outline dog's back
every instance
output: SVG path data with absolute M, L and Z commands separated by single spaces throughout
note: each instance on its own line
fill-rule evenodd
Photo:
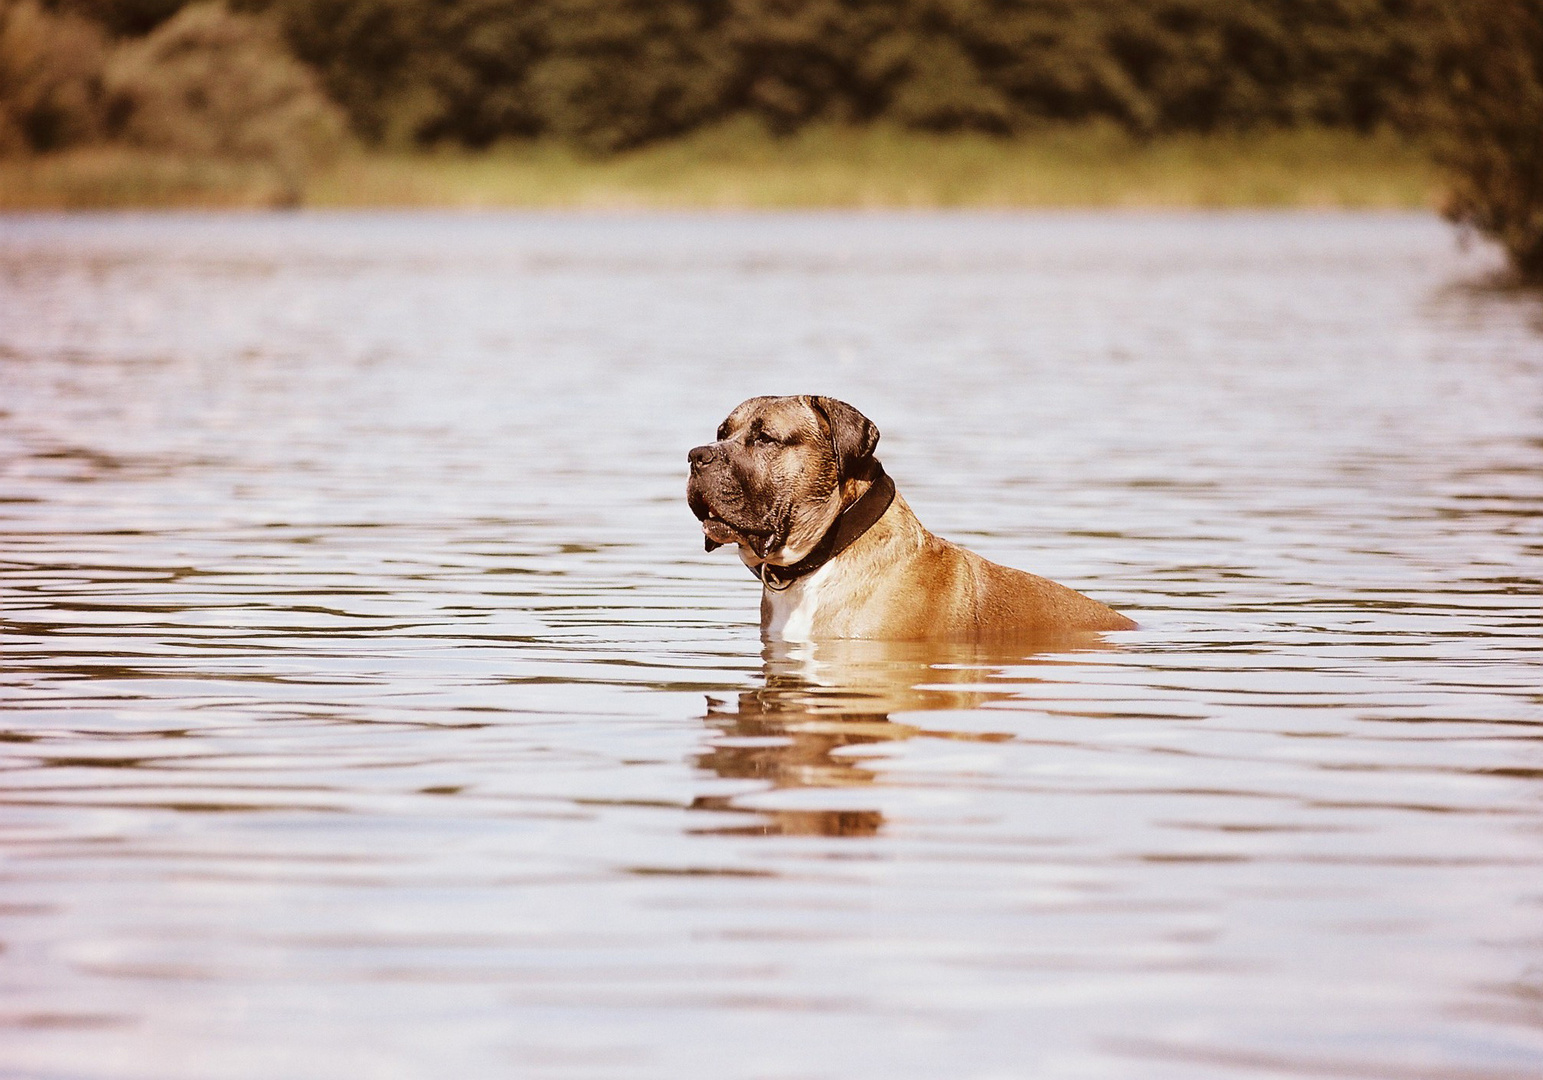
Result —
M 998 564 L 927 531 L 898 495 L 887 513 L 858 543 L 814 574 L 783 591 L 763 595 L 763 631 L 776 639 L 867 638 L 901 641 L 1012 643 L 1085 632 L 1131 629 L 1137 624 L 1101 603 L 1050 580 Z
M 976 614 L 976 634 L 983 640 L 1066 631 L 1099 631 L 1135 629 L 1135 622 L 1105 605 L 1054 581 L 992 562 L 973 552 L 955 546 L 969 565 L 976 584 L 974 609 Z

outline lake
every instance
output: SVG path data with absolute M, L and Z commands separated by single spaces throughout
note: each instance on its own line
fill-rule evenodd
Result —
M 0 216 L 0 750 L 0 1076 L 57 1080 L 490 1077 L 810 1080 L 814 1078 L 1514 1080 L 1543 1077 L 1543 299 L 1497 285 L 1497 259 L 1425 214 L 300 215 Z M 728 550 L 708 554 L 684 498 L 687 453 L 745 396 L 804 391 L 850 400 L 881 428 L 878 456 L 925 524 L 948 538 L 1106 601 L 1142 624 L 1090 648 L 1013 654 L 863 643 L 762 646 L 756 583 Z

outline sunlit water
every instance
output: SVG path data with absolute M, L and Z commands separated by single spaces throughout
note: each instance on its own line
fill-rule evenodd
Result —
M 1543 302 L 1490 284 L 1496 261 L 1424 215 L 1030 216 L 302 216 L 0 218 L 0 579 L 5 661 L 0 683 L 0 1075 L 48 1080 L 258 1078 L 1192 1078 L 1285 1076 L 1474 1080 L 1543 1076 Z M 683 498 L 686 454 L 746 395 L 820 391 L 854 402 L 882 428 L 879 456 L 927 525 L 993 558 L 1064 581 L 1140 620 L 1096 650 L 1012 656 L 861 646 L 761 650 L 755 583 L 727 550 L 708 555 Z

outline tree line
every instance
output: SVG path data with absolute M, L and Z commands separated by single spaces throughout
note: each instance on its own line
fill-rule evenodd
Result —
M 889 123 L 911 128 L 1009 133 L 1049 121 L 1110 120 L 1140 134 L 1314 124 L 1362 128 L 1408 123 L 1408 105 L 1422 93 L 1431 49 L 1430 0 L 231 0 L 234 9 L 264 13 L 279 24 L 293 52 L 319 72 L 329 96 L 345 109 L 355 132 L 365 140 L 448 141 L 476 147 L 503 138 L 553 136 L 602 150 L 627 148 L 741 115 L 755 116 L 776 133 L 816 122 Z M 177 14 L 181 0 L 48 0 L 53 9 L 87 17 L 117 35 L 147 34 Z
M 36 0 L 0 0 L 0 156 L 40 153 L 108 143 L 168 155 L 262 161 L 274 167 L 293 186 L 305 168 L 335 148 L 345 135 L 343 111 L 323 92 L 316 72 L 290 54 L 278 27 L 256 16 L 235 14 L 214 3 L 174 6 L 141 34 L 123 33 L 118 25 L 93 16 L 97 12 L 50 9 Z
M 930 131 L 977 130 L 1006 136 L 1051 124 L 1097 121 L 1119 125 L 1136 137 L 1320 125 L 1366 131 L 1390 126 L 1430 142 L 1455 173 L 1451 214 L 1536 253 L 1520 261 L 1543 269 L 1543 0 L 227 0 L 0 0 L 0 152 L 45 151 L 107 138 L 169 150 L 286 155 L 296 163 L 312 158 L 346 129 L 364 144 L 486 146 L 503 139 L 552 138 L 602 153 L 624 150 L 737 118 L 753 118 L 775 135 L 813 124 L 883 124 Z

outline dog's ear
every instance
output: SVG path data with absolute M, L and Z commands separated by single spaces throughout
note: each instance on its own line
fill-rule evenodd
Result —
M 865 416 L 847 403 L 826 396 L 808 396 L 807 401 L 816 414 L 825 420 L 835 452 L 839 476 L 843 478 L 853 475 L 862 464 L 870 460 L 880 436 L 878 428 Z

